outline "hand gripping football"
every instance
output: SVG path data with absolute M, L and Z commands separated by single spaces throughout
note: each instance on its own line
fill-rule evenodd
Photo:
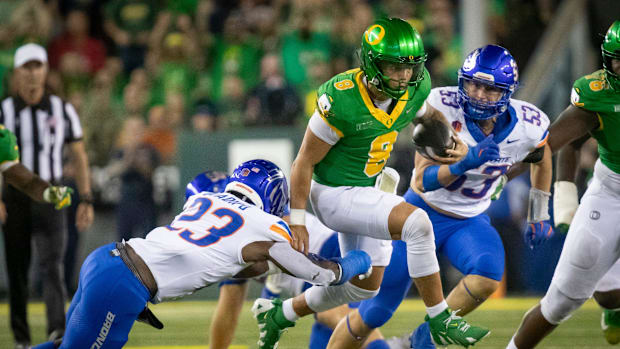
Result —
M 418 118 L 414 120 L 414 127 L 412 140 L 415 148 L 421 155 L 433 161 L 437 161 L 439 157 L 448 157 L 449 155 L 446 150 L 455 148 L 456 144 L 452 137 L 452 130 L 450 126 L 437 119 L 431 118 Z

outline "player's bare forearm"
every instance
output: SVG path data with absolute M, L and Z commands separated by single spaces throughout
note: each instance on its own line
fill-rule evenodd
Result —
M 557 181 L 565 181 L 574 182 L 576 176 L 578 165 L 578 161 L 580 154 L 580 150 L 583 144 L 590 138 L 589 133 L 583 137 L 572 142 L 561 148 L 557 155 L 556 168 L 557 173 L 556 178 Z
M 338 279 L 340 275 L 339 266 L 334 262 L 314 257 L 313 255 L 307 256 L 296 250 L 287 242 L 257 241 L 247 245 L 242 248 L 242 256 L 245 262 L 251 262 L 260 263 L 268 260 L 272 262 L 285 273 L 314 284 L 322 284 L 326 285 Z
M 37 175 L 32 172 L 20 163 L 18 163 L 7 170 L 3 173 L 5 180 L 19 190 L 26 194 L 35 201 L 44 202 L 43 198 L 43 194 L 46 188 L 47 188 L 51 185 L 42 179 Z
M 415 178 L 412 177 L 411 186 L 413 190 L 419 193 L 426 192 L 423 185 L 424 171 L 430 166 L 440 166 L 437 174 L 437 178 L 440 184 L 444 187 L 448 186 L 456 180 L 459 176 L 453 175 L 450 171 L 449 166 L 441 163 L 435 162 L 424 157 L 417 153 L 416 152 L 415 165 Z
M 558 152 L 561 148 L 570 143 L 581 138 L 599 127 L 599 122 L 598 117 L 595 113 L 581 109 L 572 105 L 570 105 L 560 114 L 555 122 L 549 127 L 549 139 L 548 143 L 553 154 L 554 153 Z
M 314 166 L 322 160 L 331 148 L 331 145 L 318 138 L 309 128 L 307 128 L 299 151 L 295 160 L 292 165 L 291 172 L 291 209 L 305 209 L 307 200 L 309 195 L 312 176 Z
M 545 147 L 542 160 L 536 163 L 531 164 L 530 178 L 532 186 L 533 187 L 542 191 L 546 192 L 550 192 L 552 177 L 552 157 L 550 149 L 548 143 L 543 146 Z

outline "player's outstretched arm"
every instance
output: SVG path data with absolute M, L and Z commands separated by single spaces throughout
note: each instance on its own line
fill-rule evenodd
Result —
M 293 236 L 292 246 L 297 250 L 307 254 L 309 247 L 309 238 L 307 230 L 305 226 L 305 213 L 306 203 L 308 199 L 314 166 L 324 158 L 332 146 L 319 138 L 307 127 L 300 149 L 292 165 L 291 172 L 290 205 L 291 209 L 290 226 Z
M 254 262 L 259 265 L 265 265 L 264 270 L 256 270 L 257 275 L 264 273 L 268 270 L 266 261 L 272 262 L 284 272 L 295 277 L 316 285 L 331 285 L 340 284 L 347 281 L 356 275 L 361 274 L 368 276 L 371 270 L 371 264 L 370 257 L 365 252 L 357 250 L 349 252 L 344 258 L 327 260 L 317 255 L 311 254 L 305 255 L 293 249 L 289 243 L 285 242 L 260 241 L 251 243 L 243 247 L 242 252 L 243 259 L 247 262 Z M 250 277 L 253 275 L 244 275 L 244 277 Z
M 21 163 L 17 163 L 3 172 L 4 177 L 6 181 L 36 201 L 41 202 L 51 203 L 55 205 L 56 209 L 61 209 L 71 205 L 71 197 L 72 189 L 62 186 L 52 186 L 37 175 L 29 170 Z

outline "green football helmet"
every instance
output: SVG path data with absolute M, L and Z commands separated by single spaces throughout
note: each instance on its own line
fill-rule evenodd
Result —
M 620 60 L 620 20 L 616 20 L 608 30 L 601 46 L 603 61 L 603 66 L 608 83 L 615 91 L 620 91 L 620 74 L 614 72 L 612 65 L 612 59 Z
M 405 93 L 409 87 L 418 85 L 424 79 L 424 64 L 427 58 L 420 35 L 408 22 L 398 18 L 383 18 L 374 22 L 363 34 L 360 55 L 361 68 L 364 72 L 369 83 L 373 84 L 380 91 L 396 99 L 400 99 Z M 393 89 L 389 85 L 390 78 L 383 73 L 380 68 L 381 62 L 395 63 L 401 65 L 410 65 L 413 70 L 413 74 L 406 88 Z

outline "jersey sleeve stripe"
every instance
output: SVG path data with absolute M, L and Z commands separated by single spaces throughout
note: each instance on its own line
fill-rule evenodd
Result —
M 598 113 L 596 113 L 597 117 L 598 117 L 599 125 L 598 129 L 596 130 L 601 131 L 604 129 L 604 125 L 603 120 L 600 114 Z
M 282 228 L 274 224 L 270 228 L 271 231 L 280 235 L 288 241 L 291 242 L 292 240 L 291 236 Z
M 539 148 L 543 146 L 547 143 L 549 134 L 549 133 L 548 129 L 543 135 L 542 140 L 537 144 L 536 148 Z
M 0 172 L 3 172 L 7 170 L 15 165 L 19 163 L 19 161 L 17 160 L 8 160 L 1 163 L 0 164 Z
M 344 137 L 344 134 L 337 128 L 331 124 L 329 122 L 322 113 L 319 112 L 317 113 L 325 122 L 340 138 Z

